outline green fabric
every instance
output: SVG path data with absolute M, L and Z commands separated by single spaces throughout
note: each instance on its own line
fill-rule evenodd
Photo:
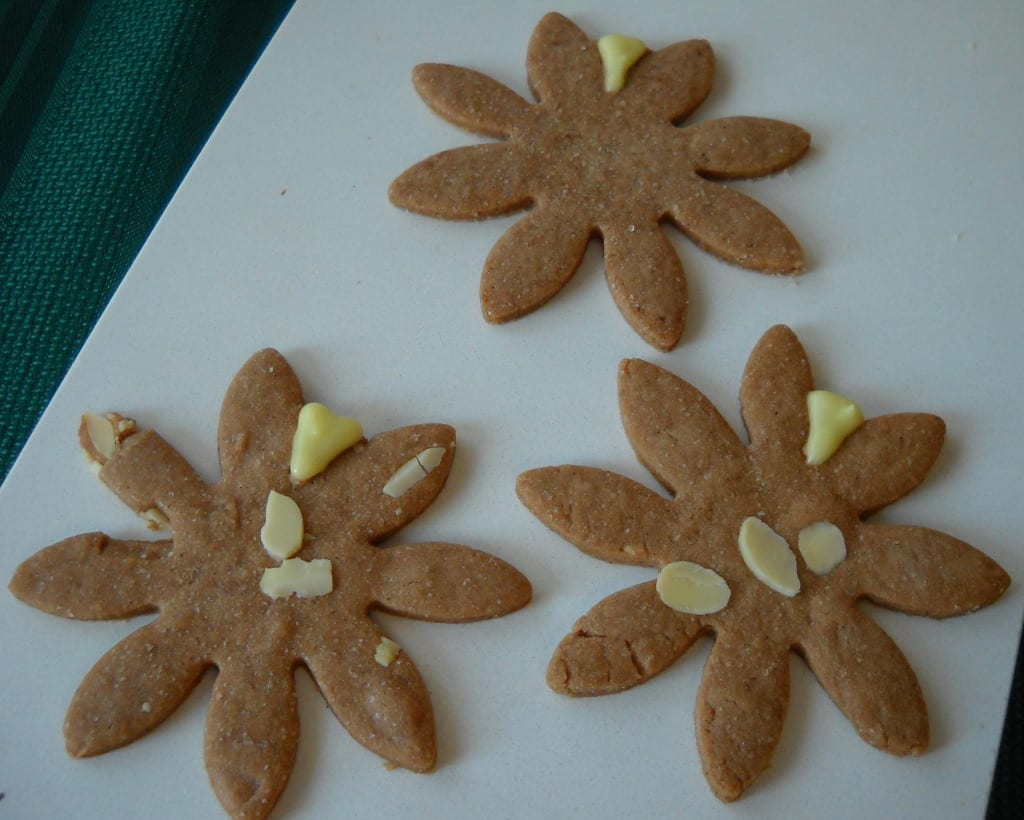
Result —
M 0 326 L 0 397 L 0 477 L 5 476 L 29 432 L 199 149 L 293 0 L 17 0 L 0 5 Z

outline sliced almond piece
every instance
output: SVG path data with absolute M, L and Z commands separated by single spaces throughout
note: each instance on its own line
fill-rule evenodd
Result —
M 421 480 L 440 465 L 445 453 L 445 447 L 435 446 L 424 450 L 400 466 L 382 488 L 383 493 L 393 498 L 399 498 Z
M 727 583 L 722 577 L 712 570 L 691 562 L 681 561 L 668 564 L 660 571 L 656 584 L 656 589 L 662 601 L 671 608 L 677 611 L 697 615 L 711 614 L 724 608 L 732 595 Z
M 304 534 L 304 525 L 301 511 L 296 502 L 288 496 L 271 490 L 268 496 L 265 512 L 265 523 L 260 532 L 262 544 L 269 554 L 279 560 L 291 558 L 301 548 Z
M 82 414 L 79 430 L 79 442 L 89 461 L 101 466 L 113 457 L 121 442 L 136 431 L 135 420 L 123 417 L 116 413 L 101 415 L 90 413 Z
M 265 568 L 260 583 L 261 590 L 269 596 L 276 599 L 294 594 L 299 597 L 313 597 L 330 593 L 333 588 L 332 566 L 328 559 L 317 559 L 307 562 L 300 558 L 286 559 L 279 567 Z
M 382 636 L 375 650 L 375 661 L 380 665 L 384 667 L 388 667 L 397 659 L 400 649 L 398 644 L 386 636 Z
M 800 589 L 796 558 L 785 540 L 769 526 L 755 517 L 746 517 L 741 526 L 738 541 L 742 559 L 756 578 L 773 590 L 788 597 L 794 596 Z
M 829 521 L 820 521 L 803 528 L 798 535 L 798 548 L 810 570 L 819 575 L 825 575 L 837 566 L 846 556 L 845 540 L 841 530 Z

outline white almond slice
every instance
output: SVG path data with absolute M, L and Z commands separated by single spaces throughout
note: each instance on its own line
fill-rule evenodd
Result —
M 279 560 L 291 558 L 301 548 L 304 534 L 304 525 L 301 511 L 296 502 L 288 496 L 271 490 L 268 496 L 265 513 L 265 523 L 260 532 L 262 544 L 269 554 Z
M 156 507 L 152 507 L 139 512 L 139 515 L 145 523 L 146 527 L 151 530 L 157 531 L 169 528 L 169 519 L 163 511 Z
M 292 481 L 296 483 L 312 478 L 322 472 L 335 457 L 361 440 L 364 435 L 360 423 L 355 419 L 334 414 L 330 409 L 320 403 L 311 403 L 303 406 L 300 411 L 292 444 L 290 467 Z
M 803 528 L 798 535 L 798 548 L 810 570 L 819 575 L 825 575 L 837 566 L 846 556 L 845 540 L 841 530 L 829 521 L 820 521 Z
M 435 446 L 424 450 L 400 466 L 385 484 L 382 490 L 385 494 L 393 498 L 399 498 L 441 464 L 445 453 L 445 447 Z
M 134 420 L 115 413 L 100 415 L 86 412 L 81 418 L 79 429 L 79 442 L 91 464 L 101 467 L 113 457 L 125 439 L 136 432 L 136 425 Z
M 712 570 L 691 562 L 681 561 L 668 564 L 660 571 L 656 584 L 656 589 L 662 601 L 668 606 L 677 611 L 697 615 L 711 614 L 725 608 L 731 596 L 730 588 L 724 579 Z
M 399 645 L 388 637 L 382 637 L 376 648 L 374 657 L 376 662 L 383 667 L 389 667 L 397 658 L 400 651 Z
M 113 457 L 116 444 L 116 436 L 114 426 L 109 418 L 91 413 L 87 413 L 82 415 L 82 423 L 93 452 L 86 451 L 91 459 L 103 463 Z
M 742 558 L 747 566 L 756 578 L 773 590 L 788 597 L 794 596 L 800 589 L 796 558 L 785 540 L 766 524 L 755 517 L 747 517 L 741 525 L 738 542 Z
M 332 566 L 328 559 L 317 559 L 307 562 L 300 558 L 291 558 L 286 560 L 278 567 L 264 569 L 260 584 L 261 590 L 270 597 L 276 599 L 294 594 L 299 597 L 314 597 L 324 595 L 331 592 L 333 588 Z
M 807 394 L 807 405 L 809 420 L 809 429 L 808 438 L 803 450 L 808 463 L 812 465 L 821 465 L 836 452 L 848 436 L 864 423 L 864 416 L 859 406 L 849 399 L 826 390 L 813 390 Z
M 417 459 L 413 457 L 398 468 L 382 488 L 383 493 L 393 498 L 399 498 L 427 474 Z
M 430 473 L 440 465 L 443 459 L 446 449 L 440 446 L 428 448 L 419 453 L 416 457 L 420 464 L 427 473 Z

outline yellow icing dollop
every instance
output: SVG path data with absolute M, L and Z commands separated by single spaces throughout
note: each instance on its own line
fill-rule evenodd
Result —
M 606 92 L 615 92 L 621 90 L 625 85 L 627 73 L 647 51 L 646 45 L 639 39 L 623 35 L 605 35 L 599 39 L 597 45 L 604 69 L 605 88 Z
M 812 465 L 821 465 L 836 452 L 847 437 L 864 423 L 864 416 L 859 406 L 849 399 L 827 390 L 813 390 L 807 394 L 807 405 L 809 420 L 809 429 L 808 438 L 803 450 L 808 463 Z
M 303 406 L 300 411 L 292 445 L 290 471 L 293 482 L 304 481 L 320 473 L 338 455 L 361 440 L 364 435 L 360 423 L 355 419 L 334 414 L 330 409 L 320 403 L 311 403 Z

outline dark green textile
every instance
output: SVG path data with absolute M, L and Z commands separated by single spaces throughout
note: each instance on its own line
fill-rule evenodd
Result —
M 0 5 L 0 354 L 0 478 L 5 476 L 29 432 L 202 144 L 293 0 L 7 0 Z
M 0 0 L 0 400 L 0 480 L 4 477 L 35 422 L 203 142 L 293 0 Z M 988 814 L 991 819 L 1016 816 L 1024 777 L 1022 762 L 1022 669 L 1019 663 Z

